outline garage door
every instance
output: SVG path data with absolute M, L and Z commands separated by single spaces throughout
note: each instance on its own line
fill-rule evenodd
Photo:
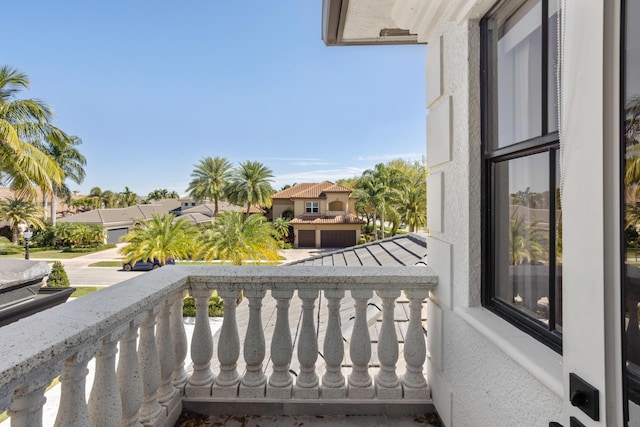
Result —
M 120 239 L 120 238 L 128 233 L 128 228 L 119 228 L 117 229 L 110 229 L 108 230 L 107 243 L 119 243 Z
M 356 230 L 326 230 L 321 232 L 321 248 L 340 248 L 352 246 L 356 244 Z
M 311 248 L 315 247 L 315 230 L 298 230 L 298 247 L 311 247 Z

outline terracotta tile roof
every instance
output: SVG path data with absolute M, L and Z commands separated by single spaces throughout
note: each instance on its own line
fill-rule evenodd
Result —
M 299 184 L 277 193 L 272 196 L 272 199 L 299 199 L 324 198 L 326 197 L 324 193 L 350 193 L 353 191 L 346 187 L 335 184 L 329 181 L 324 181 L 320 183 L 307 183 Z
M 351 193 L 353 190 L 349 188 L 336 184 L 332 185 L 332 186 L 325 189 L 324 190 L 325 193 Z
M 293 219 L 288 223 L 293 224 L 364 224 L 367 222 L 352 214 L 348 214 L 346 215 L 327 216 L 309 215 L 305 215 L 299 216 Z
M 272 199 L 289 199 L 295 194 L 299 192 L 304 191 L 313 186 L 317 185 L 317 183 L 301 183 L 276 193 L 272 195 Z

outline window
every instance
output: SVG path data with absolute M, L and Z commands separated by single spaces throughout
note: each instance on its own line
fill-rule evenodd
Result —
M 622 199 L 624 203 L 621 221 L 621 235 L 624 248 L 621 252 L 622 256 L 622 286 L 624 325 L 623 339 L 625 380 L 625 392 L 628 402 L 625 408 L 629 426 L 640 425 L 640 342 L 638 309 L 640 302 L 640 24 L 640 1 L 624 1 L 623 6 L 623 39 L 622 95 L 622 100 L 620 124 L 623 132 L 620 151 L 623 165 L 620 178 Z
M 559 148 L 557 109 L 557 1 L 529 0 L 517 2 L 502 2 L 482 22 L 482 53 L 483 193 L 483 302 L 485 306 L 557 351 L 561 351 L 562 310 L 561 211 L 558 182 Z
M 317 202 L 305 202 L 305 212 L 308 213 L 318 213 L 319 211 L 319 203 Z

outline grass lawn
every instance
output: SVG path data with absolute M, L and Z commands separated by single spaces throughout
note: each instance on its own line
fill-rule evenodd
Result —
M 91 267 L 122 267 L 122 262 L 118 261 L 100 261 L 98 262 L 92 263 L 87 266 Z
M 51 250 L 49 251 L 30 252 L 30 259 L 36 260 L 39 259 L 70 259 L 85 255 L 92 253 L 91 251 L 74 253 L 72 252 L 63 252 L 60 250 Z M 6 258 L 23 259 L 25 254 L 12 254 L 10 255 L 0 255 L 0 258 Z
M 76 298 L 84 296 L 90 294 L 99 290 L 104 289 L 101 287 L 87 287 L 81 286 L 83 287 L 74 287 L 77 289 L 71 294 L 70 298 Z

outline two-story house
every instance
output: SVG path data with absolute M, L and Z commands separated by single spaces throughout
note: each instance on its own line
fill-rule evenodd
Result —
M 328 248 L 354 246 L 360 238 L 361 227 L 365 222 L 355 214 L 355 199 L 351 197 L 352 190 L 328 181 L 324 181 L 320 183 L 306 183 L 298 184 L 272 195 L 272 218 L 291 218 L 290 223 L 294 230 L 296 247 L 305 247 Z

